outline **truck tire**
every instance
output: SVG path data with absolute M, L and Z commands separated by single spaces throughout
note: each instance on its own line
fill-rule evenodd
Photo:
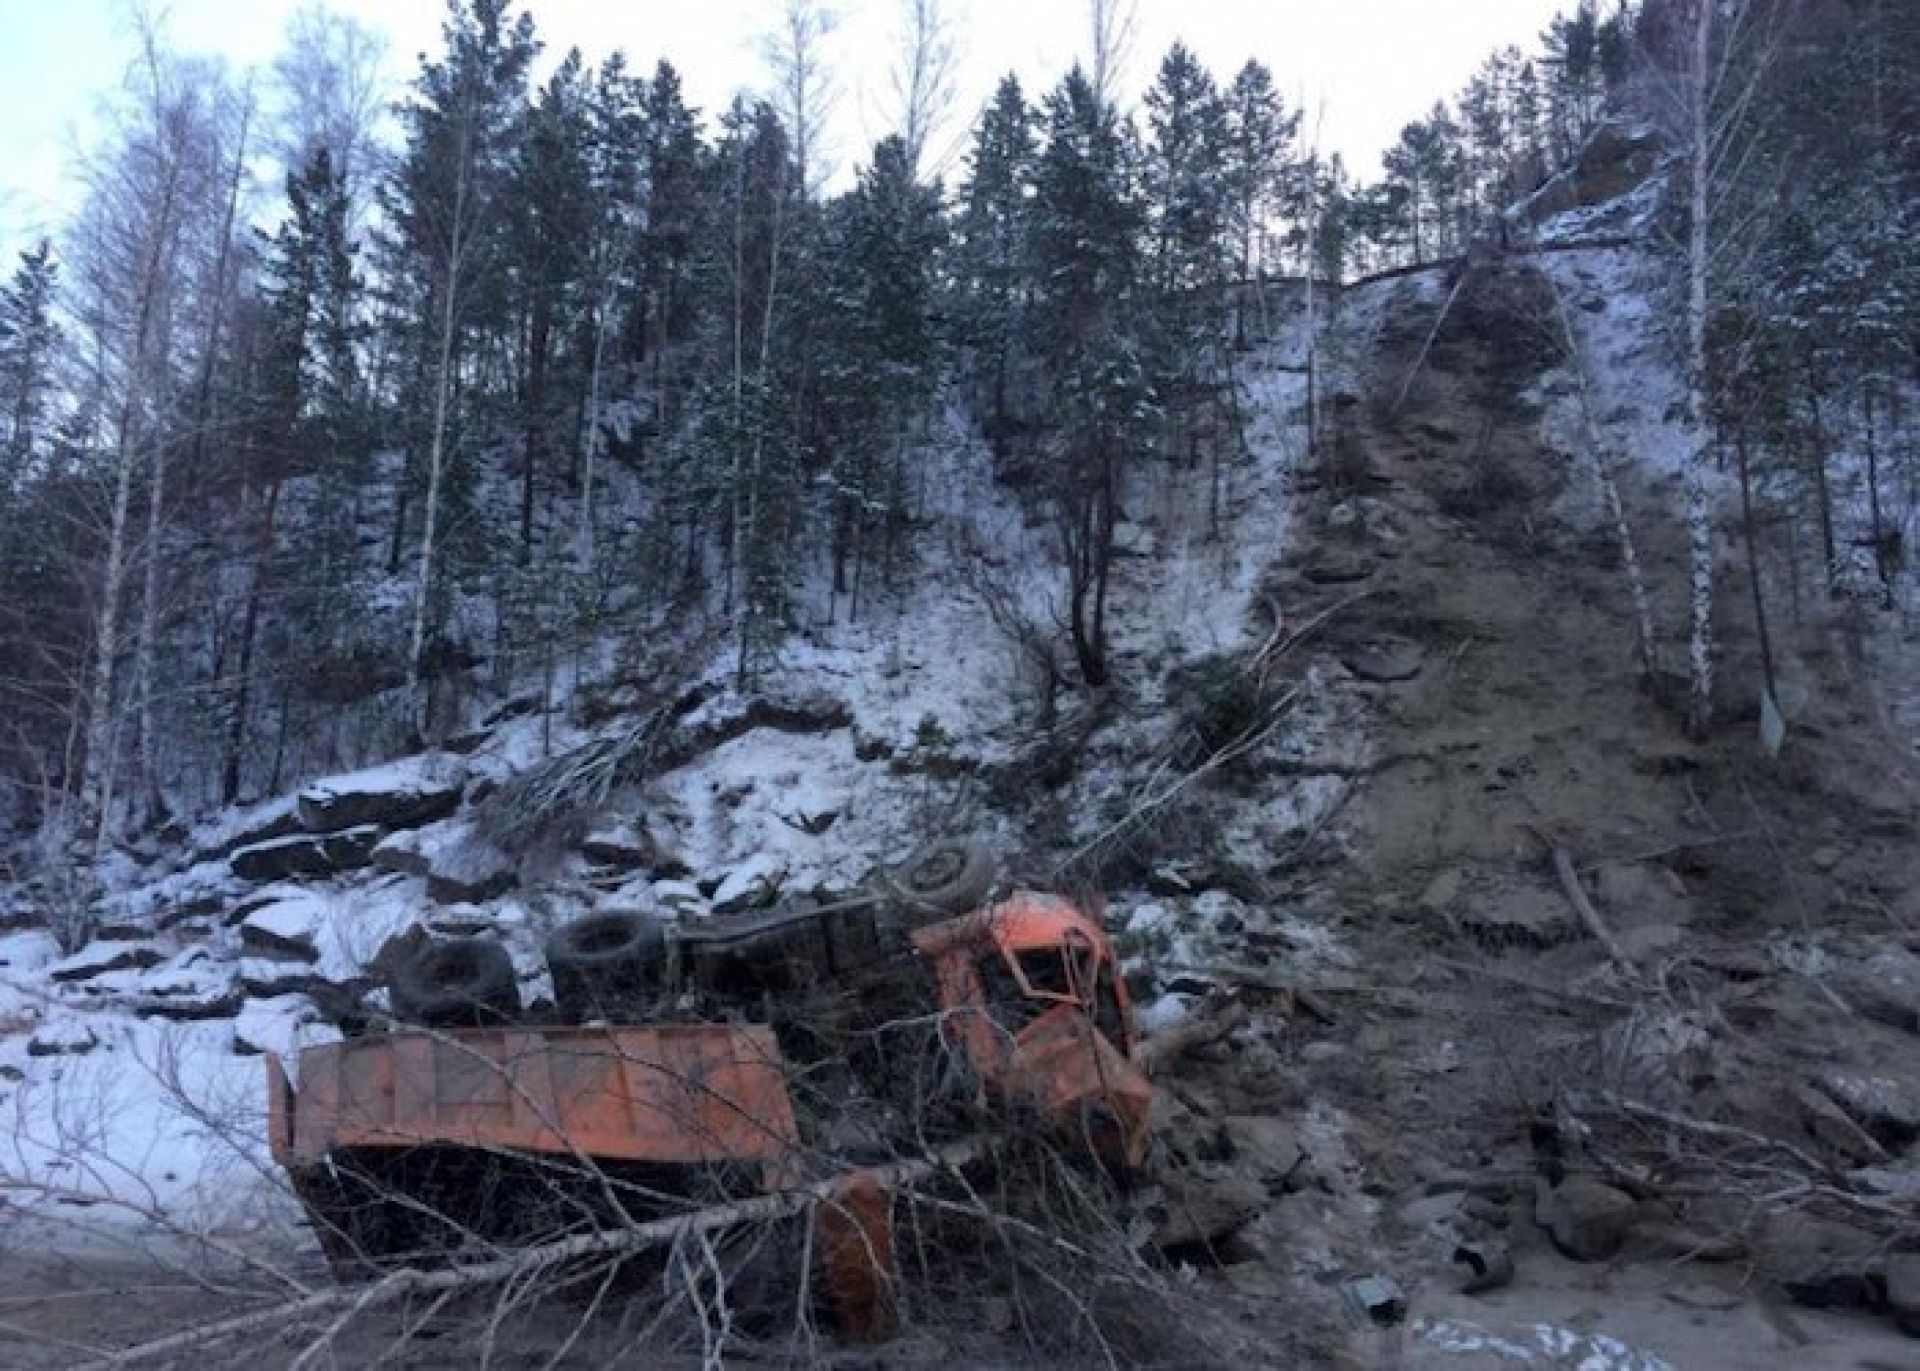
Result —
M 665 932 L 657 919 L 639 912 L 608 911 L 576 919 L 557 930 L 546 943 L 546 957 L 553 984 L 555 1007 L 563 1019 L 576 1023 L 595 1018 L 615 1018 L 636 1012 L 661 989 L 667 952 Z
M 482 1027 L 514 1022 L 522 1008 L 515 971 L 506 950 L 494 940 L 475 937 L 435 941 L 399 962 L 387 978 L 393 1016 L 402 1022 L 437 1028 Z
M 899 865 L 883 875 L 882 884 L 890 895 L 916 913 L 944 917 L 956 916 L 974 910 L 987 899 L 999 877 L 998 864 L 989 849 L 976 839 L 935 841 L 921 846 Z

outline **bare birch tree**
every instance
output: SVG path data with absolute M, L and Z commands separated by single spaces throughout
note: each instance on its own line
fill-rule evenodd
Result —
M 838 13 L 822 0 L 783 0 L 774 29 L 762 39 L 762 50 L 772 78 L 772 102 L 791 141 L 796 180 L 803 197 L 813 199 L 832 172 L 825 143 L 825 128 L 840 95 L 827 61 L 827 41 L 838 26 Z
M 422 70 L 409 163 L 401 176 L 403 230 L 429 276 L 427 297 L 432 319 L 431 363 L 432 413 L 426 461 L 427 484 L 408 642 L 405 687 L 423 727 L 431 724 L 423 680 L 440 545 L 454 393 L 469 305 L 496 237 L 498 156 L 511 122 L 522 116 L 524 79 L 537 47 L 529 17 L 508 24 L 505 0 L 472 0 L 472 12 L 453 8 L 446 27 L 448 57 Z
M 901 0 L 901 27 L 891 81 L 899 112 L 897 122 L 907 152 L 909 167 L 917 175 L 930 170 L 936 176 L 947 158 L 937 155 L 931 168 L 926 163 L 955 102 L 958 61 L 958 48 L 953 26 L 942 0 Z
M 148 467 L 148 544 L 157 539 L 157 510 L 164 498 L 163 444 L 173 388 L 175 301 L 186 235 L 197 191 L 195 158 L 204 152 L 206 130 L 196 88 L 206 73 L 186 75 L 161 51 L 157 30 L 142 18 L 142 52 L 128 78 L 129 111 L 113 149 L 92 172 L 89 199 L 74 240 L 84 320 L 95 339 L 99 391 L 114 397 L 111 438 L 113 476 L 92 645 L 81 790 L 83 810 L 92 823 L 94 852 L 97 856 L 110 832 L 119 759 L 119 663 L 123 634 L 121 619 L 133 546 L 133 491 L 143 463 Z M 143 589 L 142 634 L 135 682 L 151 682 L 152 633 L 147 628 L 149 595 Z M 142 721 L 142 748 L 151 740 L 150 727 Z
M 1088 16 L 1090 28 L 1090 62 L 1089 75 L 1095 96 L 1107 104 L 1117 103 L 1117 86 L 1130 56 L 1137 29 L 1137 0 L 1088 0 Z
M 272 151 L 288 171 L 305 166 L 316 147 L 325 146 L 348 191 L 352 222 L 357 228 L 368 204 L 368 186 L 379 168 L 381 124 L 392 97 L 384 72 L 387 44 L 381 34 L 320 0 L 307 0 L 288 21 L 284 48 L 272 67 L 277 94 L 277 130 Z
M 1685 420 L 1690 438 L 1684 482 L 1688 551 L 1688 721 L 1695 733 L 1704 732 L 1713 719 L 1714 449 L 1708 426 L 1708 397 L 1711 387 L 1708 329 L 1719 286 L 1733 268 L 1735 255 L 1749 250 L 1756 214 L 1739 196 L 1755 150 L 1750 115 L 1769 68 L 1778 28 L 1773 22 L 1774 0 L 1688 0 L 1685 51 L 1661 90 L 1670 124 L 1686 154 L 1687 236 L 1685 247 Z

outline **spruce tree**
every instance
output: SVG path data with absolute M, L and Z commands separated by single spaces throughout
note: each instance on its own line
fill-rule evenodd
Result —
M 1077 66 L 1044 103 L 1046 137 L 1034 181 L 1032 250 L 1039 305 L 1038 339 L 1060 438 L 1046 484 L 1067 576 L 1069 630 L 1079 671 L 1087 686 L 1102 687 L 1109 681 L 1107 621 L 1115 530 L 1129 459 L 1144 437 L 1153 397 L 1136 329 L 1143 213 L 1132 180 L 1136 153 L 1117 113 Z
M 497 326 L 507 304 L 501 263 L 506 251 L 505 189 L 517 130 L 525 112 L 524 82 L 538 47 L 528 15 L 508 20 L 509 0 L 448 0 L 444 56 L 423 63 L 412 102 L 402 110 L 408 141 L 387 198 L 395 245 L 391 269 L 396 280 L 418 283 L 412 295 L 420 368 L 432 417 L 425 438 L 425 487 L 411 625 L 405 659 L 409 691 L 416 699 L 416 717 L 429 728 L 435 721 L 421 688 L 428 673 L 430 640 L 437 635 L 450 588 L 440 580 L 447 527 L 474 528 L 471 519 L 448 519 L 443 504 L 470 487 L 471 473 L 461 471 L 453 441 L 459 423 L 458 394 L 470 334 Z M 406 527 L 405 481 L 396 522 L 396 546 Z
M 1034 119 L 1015 76 L 1004 76 L 979 125 L 969 160 L 954 257 L 959 337 L 966 347 L 978 405 L 985 410 L 988 435 L 998 441 L 1008 427 L 1013 379 L 1028 336 L 1027 322 L 1031 295 L 1027 243 L 1030 226 L 1027 196 L 1035 152 Z
M 46 445 L 53 377 L 51 371 L 60 333 L 52 315 L 59 273 L 49 243 L 44 241 L 36 248 L 22 252 L 13 277 L 0 290 L 0 424 L 4 424 L 4 442 L 0 442 L 0 510 L 29 471 L 36 455 Z

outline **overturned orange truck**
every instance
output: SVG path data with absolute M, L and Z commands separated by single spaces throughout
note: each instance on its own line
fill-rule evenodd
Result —
M 820 1295 L 848 1333 L 872 1337 L 888 1327 L 893 1253 L 887 1167 L 962 1139 L 1035 1131 L 1119 1173 L 1139 1167 L 1147 1150 L 1151 1088 L 1139 1064 L 1127 990 L 1097 912 L 1060 896 L 1020 890 L 995 898 L 993 864 L 972 844 L 934 844 L 885 877 L 877 893 L 829 904 L 672 926 L 638 912 L 605 911 L 564 926 L 546 945 L 555 998 L 550 1014 L 523 1013 L 513 968 L 498 943 L 468 938 L 432 943 L 392 972 L 393 1029 L 303 1050 L 293 1073 L 269 1056 L 269 1142 L 342 1276 L 513 1243 L 539 1242 L 806 1189 L 812 1195 Z

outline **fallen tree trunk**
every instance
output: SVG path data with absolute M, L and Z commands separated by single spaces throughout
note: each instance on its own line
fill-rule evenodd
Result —
M 1620 945 L 1611 930 L 1585 893 L 1569 851 L 1563 845 L 1555 844 L 1551 846 L 1551 860 L 1563 892 L 1591 934 L 1602 944 L 1608 955 L 1622 970 L 1632 973 L 1637 969 Z

